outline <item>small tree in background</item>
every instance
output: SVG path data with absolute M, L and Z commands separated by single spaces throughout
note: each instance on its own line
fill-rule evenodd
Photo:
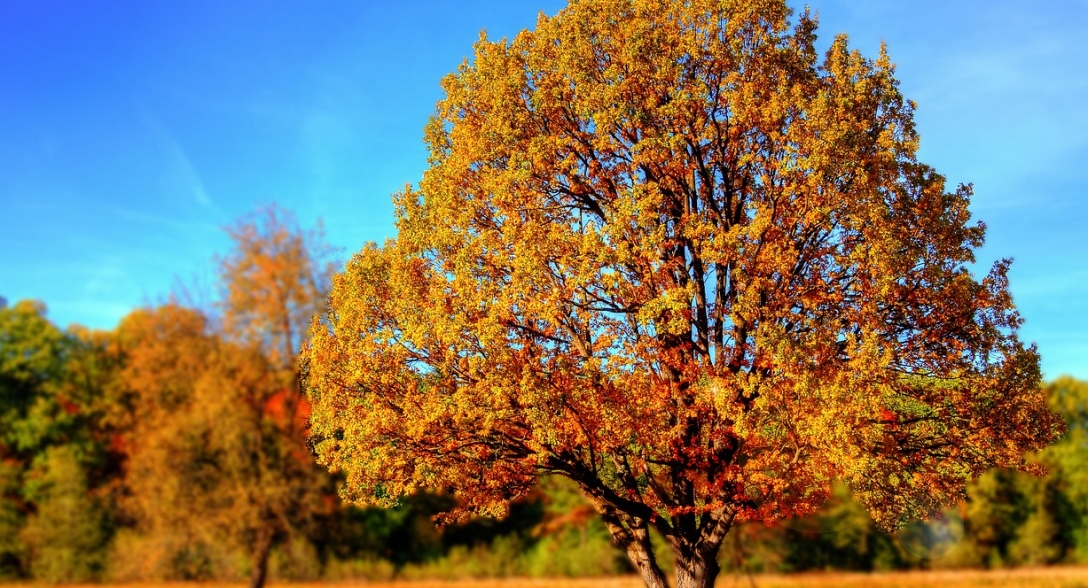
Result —
M 335 282 L 327 313 L 313 324 L 313 345 L 306 350 L 315 444 L 322 463 L 347 473 L 344 496 L 358 503 L 388 505 L 421 488 L 451 489 L 460 500 L 452 515 L 500 514 L 545 471 L 569 477 L 588 496 L 649 587 L 667 586 L 650 541 L 650 528 L 661 532 L 675 556 L 678 587 L 711 586 L 719 571 L 716 553 L 734 523 L 811 513 L 826 500 L 834 479 L 843 479 L 882 527 L 929 515 L 962 498 L 965 484 L 992 466 L 1029 469 L 1021 456 L 1054 441 L 1062 427 L 1041 393 L 1037 352 L 1017 340 L 1018 317 L 1007 287 L 1007 260 L 978 280 L 968 271 L 985 229 L 969 222 L 970 187 L 946 188 L 944 178 L 918 160 L 913 104 L 902 97 L 887 55 L 866 59 L 838 37 L 821 59 L 815 49 L 816 21 L 806 11 L 791 25 L 785 0 L 576 0 L 509 42 L 478 41 L 474 59 L 442 82 L 446 93 L 426 133 L 431 162 L 419 186 L 396 196 L 398 238 L 360 251 Z
M 161 552 L 171 575 L 194 578 L 223 576 L 214 560 L 225 538 L 248 555 L 251 586 L 258 588 L 265 583 L 272 548 L 307 529 L 315 514 L 326 508 L 323 495 L 331 490 L 331 477 L 315 465 L 305 442 L 308 405 L 299 393 L 294 359 L 309 320 L 322 300 L 332 265 L 322 263 L 323 246 L 319 232 L 303 232 L 289 213 L 272 207 L 240 220 L 227 229 L 236 248 L 219 262 L 221 327 L 216 329 L 201 312 L 169 304 L 151 311 L 136 311 L 118 329 L 126 351 L 125 385 L 139 397 L 133 419 L 132 454 L 129 470 L 134 517 L 143 522 L 147 536 L 162 539 Z
M 31 551 L 30 570 L 34 578 L 55 583 L 80 583 L 100 578 L 106 563 L 107 545 L 110 535 L 105 513 L 88 484 L 85 454 L 80 456 L 80 445 L 73 443 L 47 448 L 27 476 L 27 496 L 36 506 L 34 514 L 30 516 L 22 535 Z
M 75 326 L 65 333 L 47 320 L 45 305 L 25 299 L 10 307 L 0 307 L 0 577 L 27 575 L 50 582 L 79 582 L 101 578 L 106 562 L 108 543 L 112 536 L 113 493 L 119 476 L 109 460 L 109 439 L 99 434 L 110 397 L 104 388 L 110 379 L 112 366 L 98 356 L 99 344 L 107 338 L 104 333 L 93 333 Z
M 68 350 L 68 342 L 63 333 L 47 319 L 45 306 L 39 302 L 21 301 L 10 307 L 0 307 L 0 578 L 17 577 L 30 571 L 30 547 L 20 534 L 34 508 L 24 492 L 25 477 L 34 460 L 46 447 L 57 413 L 64 414 L 56 405 L 55 392 L 64 373 L 64 365 Z
M 331 481 L 326 472 L 316 468 L 306 444 L 309 405 L 300 392 L 297 359 L 301 344 L 308 338 L 308 325 L 327 296 L 334 267 L 329 259 L 332 249 L 325 244 L 322 229 L 306 230 L 300 228 L 293 214 L 272 205 L 242 219 L 227 228 L 235 248 L 219 262 L 219 282 L 222 289 L 220 307 L 225 338 L 258 351 L 267 360 L 274 373 L 276 386 L 266 391 L 255 407 L 261 414 L 262 429 L 242 447 L 250 447 L 252 475 L 244 486 L 259 522 L 250 532 L 254 559 L 250 588 L 261 588 L 266 580 L 268 556 L 273 545 L 287 538 L 288 533 L 310 523 L 313 514 L 321 509 L 321 495 L 330 489 Z
M 1088 470 L 1085 466 L 1088 461 L 1088 382 L 1080 381 L 1064 375 L 1046 386 L 1052 408 L 1069 424 L 1069 430 L 1060 442 L 1048 448 L 1041 454 L 1041 461 L 1053 470 L 1049 480 L 1064 498 L 1057 506 L 1057 517 L 1064 522 L 1070 534 L 1065 538 L 1073 550 L 1074 560 L 1088 564 Z
M 247 519 L 245 505 L 236 505 L 237 493 L 234 489 L 243 473 L 231 470 L 225 460 L 227 451 L 240 455 L 246 452 L 221 441 L 239 435 L 252 435 L 251 427 L 228 429 L 245 407 L 227 384 L 222 355 L 224 346 L 209 327 L 207 319 L 197 311 L 168 304 L 152 310 L 138 310 L 124 318 L 116 333 L 126 361 L 120 378 L 133 396 L 125 444 L 127 448 L 125 509 L 141 539 L 115 558 L 128 575 L 144 578 L 175 579 L 204 579 L 227 575 L 216 555 L 225 555 L 238 539 L 236 529 Z M 221 401 L 239 402 L 224 413 Z M 214 401 L 211 407 L 205 405 L 209 397 Z
M 221 296 L 217 306 L 222 316 L 224 334 L 229 338 L 261 350 L 276 369 L 280 370 L 286 386 L 297 390 L 296 358 L 301 344 L 307 338 L 309 324 L 327 296 L 334 267 L 329 258 L 332 250 L 325 242 L 321 226 L 311 230 L 302 229 L 291 212 L 272 205 L 241 218 L 226 228 L 233 243 L 232 251 L 217 260 Z

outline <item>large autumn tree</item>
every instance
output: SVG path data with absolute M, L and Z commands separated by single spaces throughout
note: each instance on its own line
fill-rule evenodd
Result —
M 650 528 L 658 530 L 675 554 L 677 587 L 711 586 L 719 570 L 715 555 L 727 533 L 739 521 L 778 519 L 812 512 L 827 499 L 833 480 L 843 480 L 883 527 L 931 514 L 962 497 L 965 483 L 992 467 L 1027 468 L 1021 456 L 1054 440 L 1062 427 L 1040 390 L 1038 353 L 1017 340 L 1019 318 L 1008 290 L 1006 260 L 978 278 L 970 270 L 985 227 L 969 219 L 970 186 L 948 188 L 943 177 L 916 159 L 915 105 L 901 96 L 889 57 L 865 58 L 839 37 L 819 56 L 815 18 L 806 12 L 793 21 L 785 0 L 573 0 L 567 8 L 510 41 L 478 41 L 474 58 L 442 82 L 446 95 L 426 131 L 431 163 L 419 185 L 396 196 L 398 239 L 360 251 L 336 280 L 326 313 L 315 322 L 307 360 L 315 445 L 323 464 L 346 472 L 345 497 L 364 504 L 390 504 L 421 487 L 451 490 L 460 500 L 452 516 L 501 513 L 545 471 L 567 476 L 585 492 L 649 587 L 667 586 L 650 544 Z

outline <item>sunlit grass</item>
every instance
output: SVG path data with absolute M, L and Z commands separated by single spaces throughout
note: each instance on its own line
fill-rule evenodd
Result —
M 939 586 L 974 588 L 991 587 L 1014 588 L 1088 588 L 1088 567 L 1062 567 L 992 571 L 942 571 L 863 574 L 859 573 L 816 573 L 785 575 L 721 575 L 716 588 L 917 588 Z M 366 584 L 368 588 L 586 588 L 639 588 L 644 585 L 636 576 L 610 578 L 554 579 L 492 579 L 445 582 L 440 581 L 378 584 Z M 283 586 L 279 588 L 297 588 Z
M 722 577 L 717 584 L 717 588 L 747 587 L 774 588 L 915 588 L 935 586 L 944 586 L 974 588 L 988 587 L 1019 588 L 1088 588 L 1088 568 L 1078 567 L 1024 569 L 992 571 L 923 571 L 867 574 L 853 573 L 834 573 L 787 575 L 764 575 L 751 577 L 737 576 Z
M 918 588 L 936 586 L 974 588 L 991 587 L 1014 588 L 1088 588 L 1088 567 L 1058 567 L 993 571 L 925 571 L 865 574 L 861 573 L 813 573 L 786 575 L 721 575 L 716 588 Z M 537 578 L 481 579 L 451 581 L 353 582 L 318 583 L 272 582 L 268 588 L 555 588 L 641 588 L 642 582 L 634 575 L 604 578 Z M 206 583 L 136 583 L 115 585 L 121 588 L 246 588 L 244 583 L 210 582 Z M 35 584 L 7 584 L 11 588 L 38 588 Z

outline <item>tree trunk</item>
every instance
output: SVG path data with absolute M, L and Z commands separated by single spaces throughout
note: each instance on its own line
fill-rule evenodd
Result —
M 676 572 L 676 588 L 712 588 L 720 571 L 720 567 L 716 559 L 716 554 L 707 557 L 698 555 L 683 560 L 678 553 L 675 564 Z
M 267 578 L 268 562 L 272 545 L 272 533 L 262 528 L 258 533 L 254 553 L 253 568 L 251 574 L 249 588 L 263 588 Z
M 635 536 L 636 540 L 626 545 L 625 552 L 643 579 L 646 584 L 647 588 L 669 588 L 666 577 L 658 564 L 649 543 L 648 529 L 631 529 L 631 534 Z
M 659 520 L 666 539 L 669 543 L 675 556 L 676 578 L 675 588 L 712 588 L 720 571 L 717 557 L 721 544 L 731 528 L 737 510 L 729 505 L 717 510 L 705 513 L 698 519 L 692 516 L 687 520 L 674 519 L 671 524 Z M 623 550 L 643 579 L 648 588 L 669 588 L 669 584 L 655 557 L 650 534 L 650 517 L 639 517 L 623 511 L 603 495 L 600 487 L 579 482 L 587 497 L 601 515 L 616 545 Z M 677 534 L 676 528 L 684 528 L 684 535 Z
M 598 496 L 593 494 L 587 488 L 587 496 L 601 515 L 603 520 L 608 528 L 616 545 L 622 549 L 641 576 L 646 584 L 647 588 L 669 588 L 668 582 L 655 557 L 652 546 L 647 521 L 629 516 Z

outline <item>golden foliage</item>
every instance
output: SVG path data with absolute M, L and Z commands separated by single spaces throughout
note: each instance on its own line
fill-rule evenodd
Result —
M 1025 468 L 1022 454 L 1052 442 L 1061 426 L 1039 389 L 1038 356 L 1015 337 L 1019 319 L 1008 292 L 1006 260 L 978 280 L 968 270 L 985 228 L 969 219 L 970 186 L 946 189 L 944 178 L 918 160 L 913 104 L 900 94 L 889 57 L 864 58 L 839 36 L 821 59 L 814 48 L 816 21 L 806 11 L 792 25 L 783 0 L 579 0 L 510 41 L 479 40 L 472 60 L 442 82 L 446 94 L 426 131 L 431 163 L 421 182 L 396 196 L 398 238 L 360 251 L 335 280 L 327 313 L 312 325 L 313 344 L 305 351 L 317 452 L 324 463 L 347 474 L 345 496 L 359 503 L 388 505 L 421 488 L 452 489 L 463 513 L 499 514 L 544 471 L 570 476 L 586 492 L 641 572 L 656 575 L 646 528 L 657 527 L 683 561 L 695 561 L 716 573 L 712 555 L 734 521 L 810 514 L 826 499 L 832 479 L 844 479 L 884 527 L 934 512 L 962 497 L 965 483 L 992 466 Z
M 295 359 L 309 322 L 327 292 L 333 267 L 326 259 L 331 250 L 324 244 L 322 229 L 302 230 L 291 212 L 271 205 L 240 219 L 226 228 L 234 246 L 230 254 L 218 260 L 220 283 L 223 293 L 219 306 L 223 316 L 225 332 L 234 338 L 262 348 L 274 366 L 292 374 L 295 370 Z
M 119 327 L 117 337 L 126 359 L 122 379 L 131 399 L 126 479 L 132 492 L 126 508 L 151 540 L 144 543 L 150 552 L 141 555 L 146 568 L 132 572 L 139 577 L 171 575 L 156 568 L 173 568 L 173 576 L 196 577 L 219 575 L 215 562 L 232 556 L 222 550 L 228 544 L 249 555 L 253 588 L 263 585 L 272 547 L 312 524 L 315 516 L 328 510 L 331 477 L 315 465 L 305 442 L 309 404 L 298 391 L 295 352 L 324 293 L 331 267 L 322 265 L 320 233 L 301 231 L 290 214 L 272 207 L 236 223 L 229 230 L 236 249 L 220 261 L 222 328 L 218 330 L 201 312 L 171 304 L 130 314 Z

